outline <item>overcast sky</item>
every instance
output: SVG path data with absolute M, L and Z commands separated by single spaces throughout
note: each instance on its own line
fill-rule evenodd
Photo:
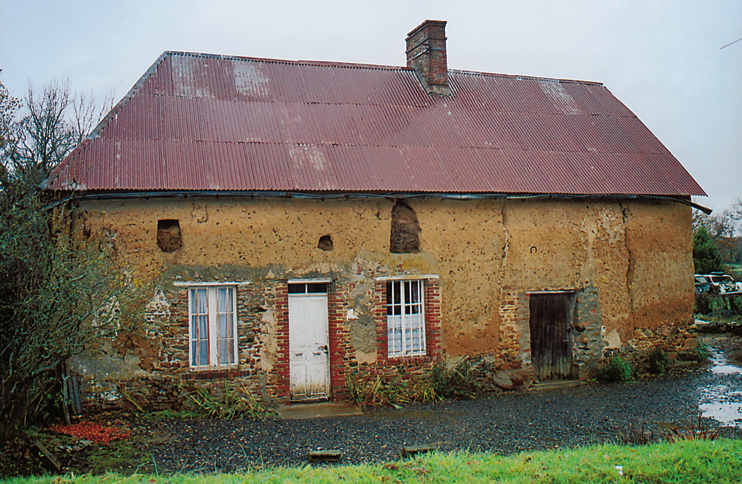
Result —
M 521 75 L 600 81 L 647 125 L 710 195 L 695 200 L 720 212 L 742 195 L 742 41 L 722 47 L 742 37 L 742 0 L 671 1 L 659 0 L 489 0 L 426 1 L 278 0 L 245 1 L 231 0 L 183 1 L 135 0 L 120 1 L 48 0 L 0 0 L 0 80 L 17 98 L 24 95 L 30 80 L 37 89 L 55 80 L 69 79 L 72 90 L 95 94 L 100 100 L 113 90 L 120 100 L 163 51 L 170 50 L 293 60 L 317 60 L 404 66 L 405 35 L 425 19 L 447 20 L 448 68 Z

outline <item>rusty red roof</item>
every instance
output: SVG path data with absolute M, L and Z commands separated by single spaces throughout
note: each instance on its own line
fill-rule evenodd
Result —
M 704 191 L 645 125 L 600 83 L 538 78 L 449 70 L 450 96 L 427 95 L 412 69 L 401 67 L 262 59 L 173 52 L 165 52 L 88 138 L 54 170 L 48 188 L 55 190 L 81 190 L 87 192 L 196 191 L 397 192 L 445 193 L 705 196 Z

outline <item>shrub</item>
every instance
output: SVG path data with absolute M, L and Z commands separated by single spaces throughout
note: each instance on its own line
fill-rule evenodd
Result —
M 187 393 L 189 399 L 197 413 L 213 419 L 260 418 L 266 418 L 273 413 L 267 409 L 259 402 L 255 398 L 248 389 L 242 386 L 231 387 L 227 381 L 223 392 L 217 397 L 211 395 L 209 391 L 203 388 L 198 388 Z
M 346 381 L 351 399 L 359 404 L 369 406 L 389 406 L 398 407 L 410 403 L 420 403 L 441 400 L 446 398 L 457 399 L 472 399 L 487 389 L 484 383 L 485 375 L 468 360 L 463 360 L 451 369 L 442 361 L 438 362 L 431 368 L 414 380 L 406 376 L 403 369 L 397 368 L 392 373 L 384 375 L 377 375 L 375 379 L 359 381 L 357 370 L 346 375 Z
M 704 341 L 700 340 L 698 340 L 697 344 L 697 348 L 696 350 L 698 358 L 698 361 L 702 362 L 707 360 L 709 357 L 708 348 Z
M 435 401 L 440 399 L 432 385 L 430 375 L 423 375 L 416 381 L 405 378 L 404 370 L 397 368 L 391 375 L 377 375 L 375 379 L 359 381 L 357 370 L 346 375 L 346 381 L 351 399 L 358 404 L 377 407 L 382 406 L 400 407 L 405 404 Z
M 625 382 L 631 380 L 633 374 L 633 370 L 631 364 L 623 360 L 618 356 L 614 356 L 609 363 L 603 366 L 599 371 L 597 375 L 597 379 L 602 382 L 610 383 L 619 382 Z
M 441 398 L 464 399 L 472 399 L 482 392 L 483 388 L 482 382 L 482 376 L 479 371 L 474 368 L 469 360 L 463 360 L 452 368 L 448 368 L 444 362 L 440 361 L 433 367 L 432 372 L 433 387 L 437 395 Z
M 651 374 L 660 375 L 664 374 L 667 368 L 669 361 L 668 357 L 664 350 L 660 348 L 655 348 L 649 355 L 649 370 Z

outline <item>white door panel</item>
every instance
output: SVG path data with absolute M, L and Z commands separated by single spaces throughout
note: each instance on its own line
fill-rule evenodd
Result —
M 325 399 L 329 397 L 329 350 L 328 325 L 328 300 L 326 292 L 321 294 L 289 294 L 289 333 L 290 355 L 290 388 L 292 401 Z

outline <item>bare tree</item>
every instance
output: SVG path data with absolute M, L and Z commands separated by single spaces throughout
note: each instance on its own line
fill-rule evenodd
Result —
M 2 161 L 5 171 L 24 172 L 27 176 L 17 178 L 32 184 L 25 189 L 35 189 L 64 158 L 76 146 L 90 133 L 97 123 L 112 106 L 113 95 L 109 96 L 104 103 L 98 103 L 92 95 L 71 94 L 68 81 L 49 83 L 39 94 L 31 84 L 21 105 L 8 103 L 6 110 L 8 114 L 5 118 L 6 125 L 2 127 L 6 137 L 2 153 Z M 14 120 L 19 114 L 21 119 Z
M 699 210 L 694 210 L 692 225 L 695 232 L 699 227 L 703 226 L 711 238 L 715 240 L 721 237 L 732 237 L 736 230 L 737 223 L 731 215 L 730 209 L 728 209 L 720 214 L 707 215 Z

